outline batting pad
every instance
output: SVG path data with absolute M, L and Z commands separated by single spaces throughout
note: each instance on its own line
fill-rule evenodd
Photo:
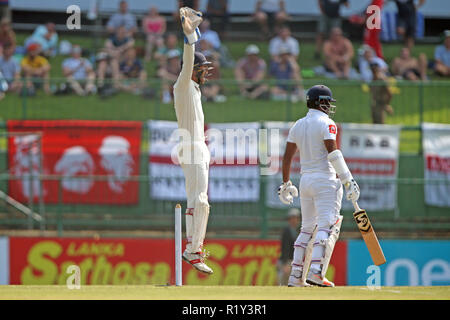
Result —
M 193 219 L 193 228 L 191 248 L 193 254 L 195 252 L 200 252 L 203 245 L 204 238 L 205 238 L 210 209 L 209 204 L 207 200 L 207 195 L 202 193 L 199 197 L 200 199 L 196 201 L 194 210 Z
M 191 246 L 193 230 L 193 215 L 194 209 L 192 208 L 188 208 L 186 211 L 185 217 L 186 225 L 186 238 L 187 242 L 186 244 L 186 248 L 188 252 L 192 252 L 192 246 Z
M 342 215 L 338 215 L 337 217 L 338 219 L 335 224 L 331 226 L 330 231 L 329 237 L 325 240 L 324 247 L 325 245 L 324 256 L 322 262 L 321 276 L 324 277 L 328 268 L 329 263 L 336 243 L 339 237 L 343 217 Z
M 303 270 L 301 279 L 302 283 L 306 283 L 306 277 L 311 264 L 312 257 L 312 253 L 314 241 L 316 237 L 318 228 L 317 225 L 316 225 L 310 239 L 307 244 L 307 246 L 305 250 L 303 264 Z

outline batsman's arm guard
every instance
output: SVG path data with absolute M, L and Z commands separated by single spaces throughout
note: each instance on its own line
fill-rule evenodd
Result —
M 341 151 L 338 149 L 333 151 L 328 154 L 328 160 L 332 165 L 336 171 L 337 174 L 339 178 L 344 186 L 348 183 L 353 179 L 353 177 L 346 163 Z

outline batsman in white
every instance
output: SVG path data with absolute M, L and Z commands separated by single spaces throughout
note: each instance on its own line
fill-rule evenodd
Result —
M 182 68 L 174 87 L 174 105 L 179 129 L 187 133 L 188 139 L 183 141 L 178 150 L 178 158 L 184 173 L 187 198 L 186 223 L 186 229 L 187 245 L 182 257 L 186 261 L 199 271 L 208 274 L 212 274 L 213 270 L 205 264 L 205 255 L 203 251 L 203 242 L 205 237 L 210 208 L 207 194 L 210 154 L 205 142 L 204 127 L 204 115 L 202 107 L 200 85 L 206 82 L 209 70 L 212 69 L 203 54 L 195 52 L 195 44 L 200 36 L 199 26 L 202 21 L 202 13 L 184 6 L 180 11 L 180 17 L 185 39 Z
M 340 213 L 343 190 L 342 185 L 345 186 L 347 199 L 356 201 L 360 194 L 359 188 L 347 166 L 342 154 L 336 143 L 337 128 L 335 123 L 329 116 L 334 114 L 336 107 L 330 103 L 335 102 L 330 89 L 323 85 L 315 85 L 307 91 L 307 106 L 309 110 L 306 116 L 298 120 L 290 130 L 288 137 L 282 165 L 283 183 L 278 190 L 280 200 L 286 204 L 291 204 L 294 197 L 298 196 L 298 190 L 290 180 L 290 170 L 293 157 L 298 149 L 300 153 L 301 176 L 300 183 L 300 200 L 302 219 L 301 231 L 294 244 L 294 254 L 288 286 L 297 287 L 312 285 L 328 287 L 334 287 L 334 283 L 326 279 L 325 275 L 330 261 L 335 244 L 338 238 L 343 218 Z

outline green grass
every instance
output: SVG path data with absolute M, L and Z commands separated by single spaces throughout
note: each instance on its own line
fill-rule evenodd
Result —
M 82 299 L 89 300 L 93 299 L 106 300 L 126 300 L 130 299 L 135 300 L 407 300 L 411 299 L 418 300 L 450 300 L 450 287 L 384 287 L 372 290 L 366 287 L 352 287 L 320 288 L 316 287 L 298 288 L 267 286 L 184 286 L 180 287 L 168 286 L 83 286 L 79 289 L 70 290 L 65 286 L 0 286 L 0 299 L 15 300 L 25 300 L 29 299 L 44 300 L 71 300 Z

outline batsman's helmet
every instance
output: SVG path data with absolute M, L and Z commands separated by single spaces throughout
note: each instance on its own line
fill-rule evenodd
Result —
M 214 68 L 210 66 L 211 62 L 207 60 L 205 56 L 201 53 L 199 52 L 195 52 L 194 55 L 194 59 L 193 72 L 199 80 L 201 84 L 205 83 L 208 79 L 206 78 L 211 75 L 208 73 Z M 199 68 L 203 66 L 209 66 L 206 72 L 204 71 Z M 181 66 L 183 66 L 183 61 L 181 61 Z
M 306 95 L 307 107 L 310 108 L 316 108 L 325 112 L 330 115 L 335 113 L 335 106 L 330 104 L 332 102 L 336 102 L 332 95 L 332 91 L 328 87 L 324 85 L 315 85 L 308 90 Z
M 194 61 L 194 68 L 196 68 L 205 65 L 209 65 L 212 63 L 208 61 L 207 60 L 203 53 L 197 52 L 195 52 Z
M 194 69 L 204 65 L 209 65 L 212 63 L 208 61 L 207 61 L 206 57 L 200 52 L 195 52 L 194 55 L 194 66 L 193 64 Z M 183 60 L 181 60 L 181 66 L 183 66 Z

